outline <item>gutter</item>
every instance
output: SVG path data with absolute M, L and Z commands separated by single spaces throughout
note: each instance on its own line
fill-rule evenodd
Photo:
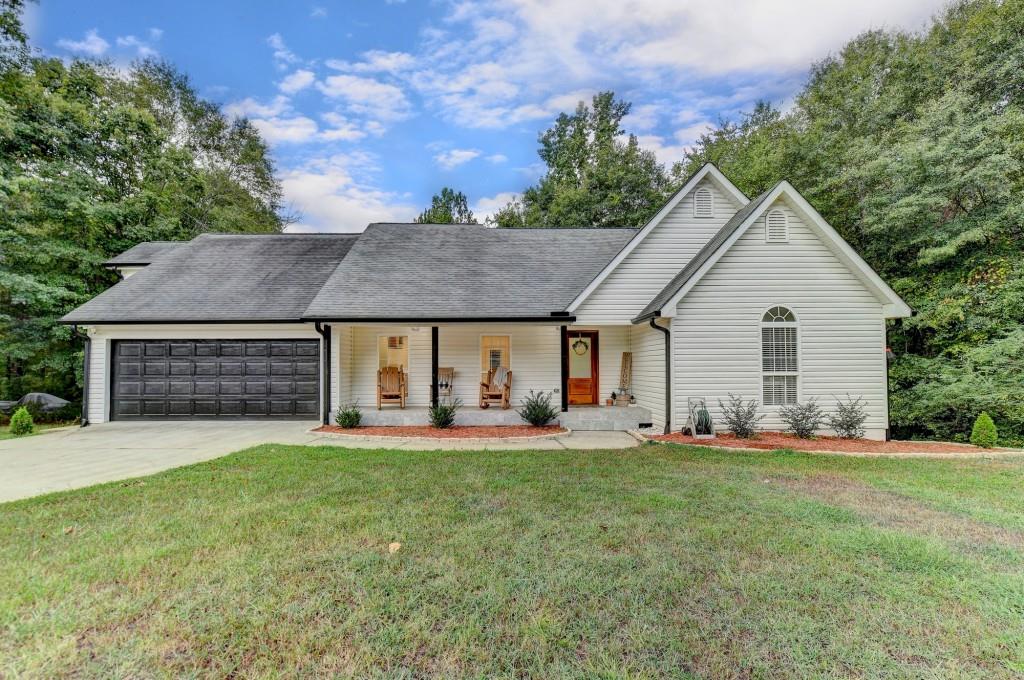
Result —
M 80 417 L 80 426 L 85 427 L 89 426 L 88 413 L 89 382 L 91 351 L 91 338 L 87 332 L 83 332 L 84 342 L 83 379 L 82 411 Z M 73 324 L 72 329 L 73 335 L 79 332 L 78 326 Z
M 314 325 L 316 332 L 322 336 L 322 345 L 324 357 L 322 364 L 322 425 L 330 425 L 331 364 L 331 330 L 330 326 L 323 325 L 318 320 Z
M 664 351 L 665 357 L 665 420 L 664 433 L 668 435 L 671 431 L 671 415 L 672 411 L 671 384 L 671 334 L 669 329 L 658 325 L 656 317 L 652 316 L 649 320 L 649 326 L 663 333 L 665 345 Z

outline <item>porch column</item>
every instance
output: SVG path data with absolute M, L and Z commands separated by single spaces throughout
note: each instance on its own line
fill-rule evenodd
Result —
M 568 412 L 568 387 L 569 365 L 567 326 L 563 325 L 560 328 L 560 335 L 561 377 L 561 385 L 560 389 L 561 397 L 561 412 Z
M 432 373 L 430 398 L 432 406 L 437 406 L 439 398 L 438 389 L 438 381 L 439 377 L 438 360 L 439 349 L 438 345 L 439 331 L 437 326 L 432 326 L 431 331 L 431 369 Z

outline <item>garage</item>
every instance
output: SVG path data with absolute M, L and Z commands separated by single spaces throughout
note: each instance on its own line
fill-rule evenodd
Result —
M 111 395 L 110 418 L 116 420 L 149 419 L 272 418 L 315 419 L 319 413 L 320 345 L 318 340 L 226 340 L 117 340 L 112 342 Z

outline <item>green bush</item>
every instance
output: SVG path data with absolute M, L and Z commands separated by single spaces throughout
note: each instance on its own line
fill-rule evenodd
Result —
M 854 400 L 848 393 L 846 403 L 837 399 L 836 412 L 828 417 L 828 423 L 838 436 L 845 439 L 858 439 L 863 438 L 866 432 L 864 425 L 867 419 L 867 415 L 863 399 L 859 396 Z
M 532 389 L 526 398 L 522 400 L 520 409 L 517 409 L 517 413 L 527 422 L 534 426 L 544 426 L 556 418 L 559 412 L 551 403 L 552 393 L 535 393 Z
M 795 404 L 780 408 L 779 413 L 780 418 L 788 425 L 787 430 L 801 438 L 808 439 L 813 438 L 815 432 L 820 428 L 824 414 L 813 397 L 803 404 Z
M 34 432 L 35 428 L 34 421 L 32 415 L 24 406 L 17 409 L 11 418 L 9 430 L 12 435 L 19 436 L 27 435 Z
M 346 429 L 358 427 L 361 421 L 361 412 L 358 406 L 358 402 L 353 402 L 348 404 L 343 405 L 337 412 L 335 419 L 337 425 Z
M 457 398 L 450 400 L 439 400 L 437 404 L 430 407 L 429 412 L 430 423 L 434 427 L 440 429 L 446 429 L 452 427 L 454 424 L 457 411 L 462 405 L 462 401 Z
M 984 410 L 977 418 L 974 423 L 970 438 L 971 443 L 982 448 L 991 448 L 995 446 L 998 439 L 998 435 L 996 427 L 992 419 Z
M 719 398 L 718 403 L 722 412 L 722 419 L 727 428 L 739 438 L 749 438 L 756 434 L 758 424 L 765 416 L 764 414 L 758 415 L 758 400 L 751 400 L 745 403 L 741 396 L 735 396 L 729 392 L 729 404 L 724 403 Z

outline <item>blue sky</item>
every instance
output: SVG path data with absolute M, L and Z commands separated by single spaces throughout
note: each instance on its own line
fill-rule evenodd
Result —
M 227 113 L 249 116 L 270 142 L 290 210 L 301 217 L 291 231 L 359 231 L 372 221 L 410 221 L 443 185 L 465 191 L 480 218 L 498 208 L 540 175 L 535 138 L 558 115 L 599 90 L 611 89 L 634 104 L 626 126 L 666 164 L 679 159 L 698 134 L 721 117 L 736 117 L 761 97 L 786 108 L 806 77 L 807 67 L 865 29 L 883 27 L 917 30 L 942 6 L 939 0 L 805 0 L 768 2 L 752 0 L 513 0 L 481 3 L 405 0 L 274 2 L 267 0 L 89 0 L 44 0 L 29 9 L 25 20 L 33 45 L 54 56 L 106 59 L 122 66 L 143 55 L 165 58 L 189 75 L 200 94 L 223 104 Z

